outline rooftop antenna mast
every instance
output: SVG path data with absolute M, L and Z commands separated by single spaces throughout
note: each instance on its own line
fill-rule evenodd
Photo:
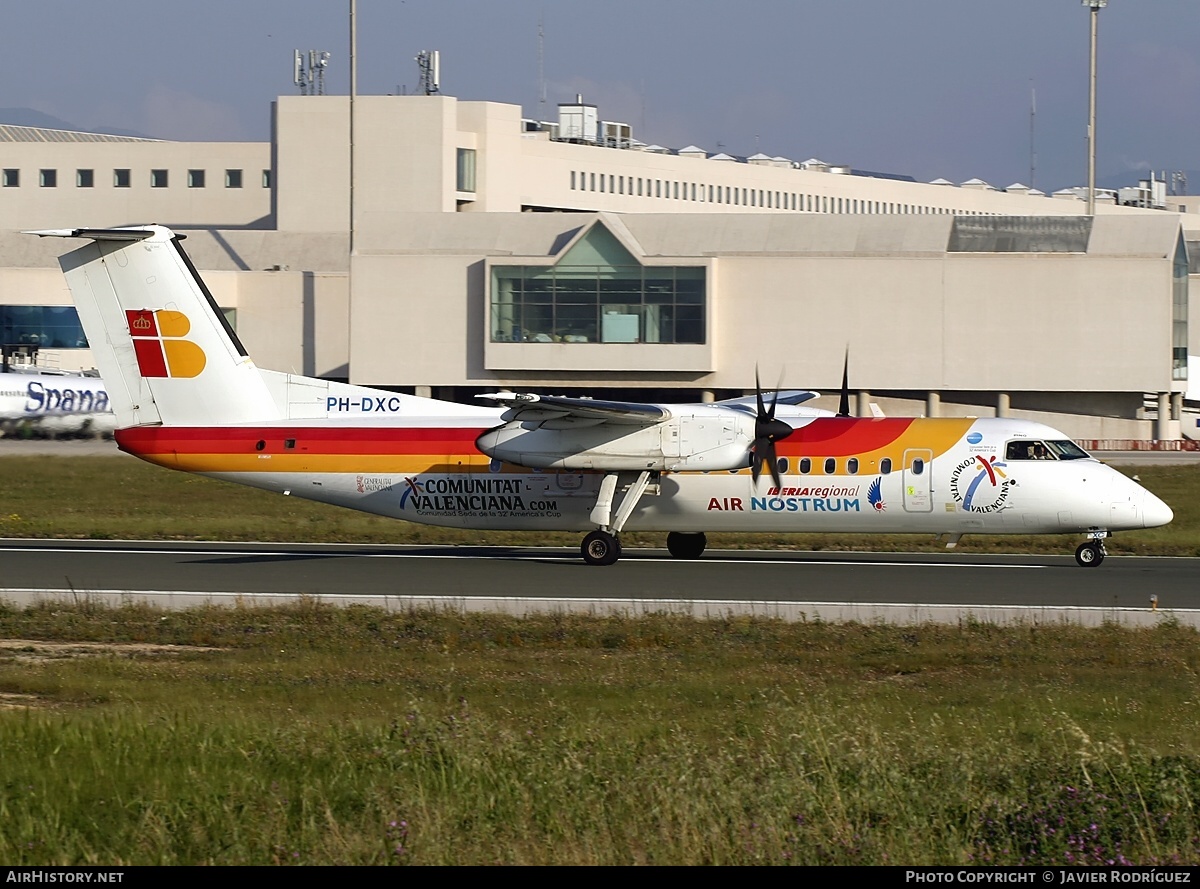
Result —
M 436 50 L 431 51 L 421 51 L 416 58 L 420 73 L 419 94 L 426 95 L 434 95 L 440 93 L 440 53 Z
M 299 87 L 300 95 L 307 95 L 309 83 L 308 76 L 304 63 L 303 55 L 299 49 L 294 49 L 293 65 L 294 83 Z
M 325 71 L 331 57 L 331 53 L 326 51 L 308 50 L 307 68 L 305 65 L 304 54 L 297 48 L 294 52 L 293 64 L 294 82 L 299 88 L 301 95 L 325 95 Z
M 1030 132 L 1030 163 L 1029 188 L 1032 190 L 1036 188 L 1035 182 L 1036 162 L 1035 139 L 1036 97 L 1036 88 L 1031 78 Z
M 544 34 L 542 17 L 539 14 L 538 33 L 538 119 L 544 118 L 544 112 L 546 100 L 546 84 L 544 74 Z
M 315 95 L 325 95 L 325 72 L 331 57 L 331 53 L 326 51 L 309 50 L 309 78 L 311 83 L 315 72 Z

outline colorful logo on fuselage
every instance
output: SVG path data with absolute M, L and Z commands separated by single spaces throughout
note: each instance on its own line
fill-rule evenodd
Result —
M 410 497 L 414 495 L 420 497 L 423 493 L 423 486 L 417 477 L 405 477 L 404 481 L 407 486 L 400 498 L 399 507 L 401 510 L 405 509 L 406 504 Z
M 950 477 L 950 489 L 952 497 L 968 512 L 988 513 L 1002 510 L 1016 481 L 1008 478 L 1004 470 L 1007 464 L 997 461 L 995 454 L 985 460 L 980 454 L 957 463 Z
M 882 479 L 877 477 L 868 488 L 867 495 L 868 503 L 878 512 L 883 512 L 886 508 L 886 504 L 882 497 L 881 488 Z
M 150 378 L 190 378 L 198 376 L 204 369 L 206 362 L 205 353 L 197 344 L 186 338 L 191 328 L 190 320 L 181 312 L 170 310 L 148 310 L 126 310 L 127 320 L 141 375 Z

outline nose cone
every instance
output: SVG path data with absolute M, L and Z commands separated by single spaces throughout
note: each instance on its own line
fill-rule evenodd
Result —
M 1165 502 L 1147 490 L 1143 503 L 1142 511 L 1144 528 L 1158 527 L 1170 523 L 1173 519 L 1173 511 Z

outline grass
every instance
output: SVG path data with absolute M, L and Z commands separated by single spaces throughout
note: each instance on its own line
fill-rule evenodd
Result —
M 580 535 L 573 533 L 497 532 L 439 528 L 389 519 L 164 469 L 128 458 L 31 456 L 0 459 L 0 490 L 4 490 L 4 505 L 0 510 L 0 537 L 111 539 L 234 540 L 374 543 L 540 545 L 578 546 Z M 1165 528 L 1118 534 L 1105 543 L 1110 554 L 1200 555 L 1200 467 L 1137 467 L 1141 483 L 1164 499 L 1175 512 L 1175 520 Z M 821 550 L 940 550 L 944 545 L 928 535 L 711 534 L 708 545 L 715 548 L 787 548 Z M 958 546 L 962 552 L 1070 553 L 1081 539 L 1078 535 L 1005 536 L 967 535 Z M 664 546 L 665 534 L 634 531 L 621 536 L 624 546 Z
M 1200 633 L 1166 622 L 1154 629 L 984 625 L 897 627 L 787 623 L 762 619 L 535 617 L 341 609 L 302 603 L 285 609 L 208 609 L 168 614 L 143 606 L 0 609 L 0 637 L 30 640 L 0 659 L 0 693 L 29 696 L 23 709 L 1 712 L 0 859 L 13 864 L 753 864 L 955 864 L 1188 863 L 1200 857 L 1200 739 L 1195 730 Z M 90 657 L 45 657 L 43 639 L 109 641 L 113 648 Z M 130 643 L 159 643 L 175 649 L 122 649 Z

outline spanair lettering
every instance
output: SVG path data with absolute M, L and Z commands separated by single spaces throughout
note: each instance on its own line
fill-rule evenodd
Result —
M 24 412 L 32 414 L 58 412 L 63 413 L 100 413 L 108 411 L 109 398 L 106 391 L 102 389 L 93 390 L 66 386 L 50 386 L 38 381 L 30 381 L 27 385 Z
M 49 436 L 111 433 L 116 427 L 116 418 L 110 409 L 109 396 L 101 379 L 81 375 L 61 374 L 32 374 L 14 372 L 0 375 L 0 430 L 6 433 L 30 433 Z
M 581 556 L 591 565 L 611 565 L 620 558 L 623 530 L 665 531 L 672 556 L 693 559 L 704 553 L 707 531 L 925 533 L 956 541 L 965 533 L 1076 533 L 1086 537 L 1074 554 L 1081 566 L 1097 566 L 1104 557 L 1103 539 L 1115 532 L 1160 526 L 1173 520 L 1172 509 L 1136 482 L 1092 457 L 1062 432 L 1044 424 L 1011 418 L 851 417 L 848 369 L 843 367 L 842 409 L 835 415 L 807 404 L 819 394 L 803 389 L 764 393 L 755 374 L 753 395 L 709 403 L 641 403 L 525 392 L 495 391 L 476 397 L 488 402 L 465 405 L 259 369 L 203 295 L 207 291 L 174 232 L 159 225 L 126 228 L 52 230 L 33 234 L 87 241 L 60 261 L 98 365 L 110 381 L 121 449 L 154 463 L 396 518 L 464 528 L 582 532 Z M 292 414 L 295 404 L 316 407 L 315 419 Z M 145 305 L 148 290 L 132 282 L 154 280 L 154 305 Z M 104 271 L 110 261 L 128 270 L 115 278 Z M 730 367 L 728 384 L 748 387 Z

